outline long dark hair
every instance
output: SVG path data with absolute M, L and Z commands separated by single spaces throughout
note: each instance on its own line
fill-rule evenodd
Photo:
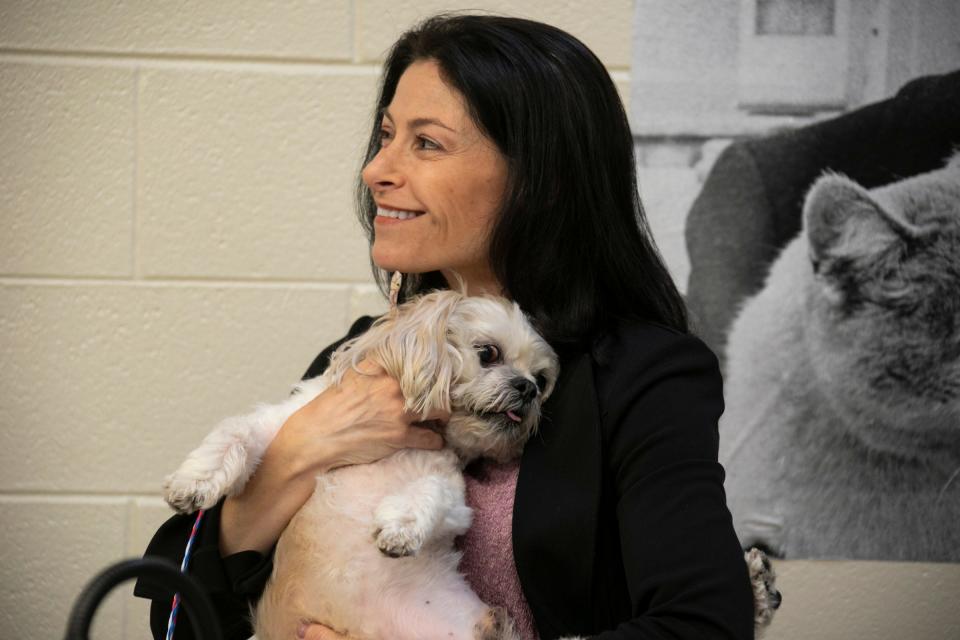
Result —
M 386 62 L 366 162 L 379 152 L 381 115 L 392 100 L 401 75 L 412 62 L 425 59 L 437 61 L 445 81 L 464 96 L 474 122 L 508 159 L 508 180 L 502 207 L 490 239 L 490 263 L 506 294 L 520 304 L 551 343 L 582 343 L 619 318 L 645 319 L 688 333 L 686 309 L 653 241 L 638 195 L 632 138 L 624 109 L 612 80 L 599 59 L 581 41 L 554 27 L 529 20 L 487 15 L 444 14 L 430 18 L 404 34 L 391 49 Z M 371 193 L 361 180 L 358 184 L 359 217 L 372 243 L 376 208 Z M 443 276 L 436 272 L 409 279 L 405 295 L 446 286 Z M 387 275 L 375 266 L 375 276 L 385 289 Z

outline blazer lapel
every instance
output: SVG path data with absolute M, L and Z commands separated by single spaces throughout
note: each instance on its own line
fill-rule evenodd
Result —
M 590 610 L 597 522 L 601 483 L 601 439 L 599 415 L 590 355 L 583 352 L 562 363 L 561 374 L 553 394 L 544 406 L 539 431 L 525 446 L 520 466 L 514 506 L 512 535 L 515 561 L 521 585 L 537 625 L 540 637 L 545 639 L 572 633 L 586 633 L 591 627 Z

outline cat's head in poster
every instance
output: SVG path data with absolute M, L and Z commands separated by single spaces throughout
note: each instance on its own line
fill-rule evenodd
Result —
M 822 334 L 807 344 L 818 345 L 821 352 L 814 354 L 819 374 L 842 410 L 860 413 L 850 424 L 862 425 L 860 436 L 878 448 L 919 457 L 960 449 L 960 152 L 955 153 L 943 168 L 870 190 L 839 174 L 826 174 L 812 185 L 804 205 L 804 226 L 811 268 L 807 291 L 811 325 L 806 330 Z

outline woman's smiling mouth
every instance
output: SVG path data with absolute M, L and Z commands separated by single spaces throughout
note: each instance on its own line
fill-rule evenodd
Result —
M 383 207 L 377 207 L 377 222 L 381 219 L 386 219 L 402 221 L 412 219 L 420 216 L 424 214 L 424 211 L 418 211 L 396 210 L 390 209 Z

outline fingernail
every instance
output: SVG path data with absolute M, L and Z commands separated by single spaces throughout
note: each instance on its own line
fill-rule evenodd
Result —
M 308 626 L 307 622 L 301 620 L 297 628 L 297 633 L 296 637 L 299 639 L 305 638 L 306 631 Z

